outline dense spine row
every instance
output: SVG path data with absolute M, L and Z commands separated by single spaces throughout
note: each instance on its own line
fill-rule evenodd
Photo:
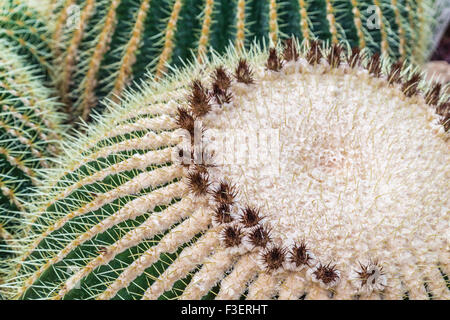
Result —
M 377 55 L 364 59 L 364 51 L 353 50 L 348 57 L 337 43 L 326 51 L 315 41 L 305 48 L 306 52 L 299 52 L 294 41 L 288 41 L 281 57 L 275 49 L 267 53 L 246 54 L 246 59 L 238 60 L 239 56 L 233 55 L 227 60 L 216 60 L 205 68 L 200 65 L 191 66 L 191 71 L 176 75 L 160 84 L 146 85 L 141 95 L 128 94 L 122 106 L 115 109 L 91 128 L 88 135 L 72 145 L 60 161 L 65 164 L 48 178 L 40 193 L 49 195 L 35 204 L 34 215 L 30 220 L 27 238 L 23 238 L 24 251 L 9 275 L 9 284 L 2 287 L 2 293 L 12 298 L 39 299 L 138 299 L 209 298 L 236 299 L 243 297 L 258 299 L 274 297 L 287 298 L 353 297 L 351 291 L 343 290 L 330 293 L 327 289 L 338 284 L 342 274 L 332 262 L 313 263 L 321 254 L 311 252 L 305 241 L 291 246 L 270 246 L 270 229 L 261 224 L 264 219 L 256 208 L 245 207 L 236 222 L 236 216 L 230 216 L 230 209 L 241 186 L 210 180 L 207 167 L 185 165 L 176 159 L 184 154 L 181 144 L 182 128 L 191 132 L 195 129 L 194 122 L 215 110 L 231 106 L 237 92 L 230 89 L 258 85 L 261 73 L 276 79 L 289 70 L 302 73 L 306 77 L 317 68 L 320 74 L 343 68 L 367 70 L 369 80 L 363 80 L 369 87 L 379 80 L 401 93 L 405 101 L 425 101 L 442 115 L 439 119 L 448 130 L 449 112 L 448 103 L 437 86 L 424 90 L 419 76 L 408 77 L 402 63 L 389 65 Z M 407 290 L 410 298 L 428 298 L 425 289 L 411 288 L 410 274 L 394 273 L 391 264 L 387 269 L 390 273 L 385 276 L 383 260 L 358 264 L 354 281 L 362 287 L 374 270 L 380 273 L 379 283 L 370 290 L 387 290 L 384 294 L 389 298 L 402 298 Z M 439 269 L 432 262 L 424 267 L 428 287 L 437 299 L 448 297 L 449 293 L 441 274 L 449 271 L 444 252 Z M 305 280 L 304 275 L 296 272 L 285 273 L 286 264 L 293 270 L 307 269 L 312 283 Z M 210 73 L 212 81 L 211 87 L 198 81 Z M 396 283 L 386 286 L 384 276 Z M 299 69 L 300 59 L 309 65 Z M 245 235 L 251 245 L 243 247 Z M 400 277 L 404 276 L 408 282 L 400 284 Z M 235 70 L 233 79 L 226 69 Z M 314 286 L 315 281 L 326 289 Z M 259 76 L 252 74 L 255 67 Z M 447 133 L 438 133 L 445 139 Z M 215 67 L 221 63 L 227 67 Z
M 44 18 L 35 10 L 29 6 L 22 0 L 4 0 L 0 5 L 0 38 L 5 40 L 4 45 L 14 48 L 25 60 L 26 65 L 34 65 L 39 67 L 40 74 L 47 78 L 43 80 L 49 80 L 48 76 L 52 76 L 51 60 L 52 56 L 50 48 L 50 38 L 47 24 L 44 22 Z
M 59 1 L 55 8 L 56 23 L 53 27 L 54 53 L 58 59 L 60 93 L 70 113 L 87 120 L 93 108 L 97 108 L 98 101 L 106 97 L 117 101 L 127 84 L 144 76 L 147 68 L 157 80 L 167 72 L 167 65 L 180 66 L 185 61 L 195 58 L 200 61 L 210 48 L 220 53 L 224 53 L 228 45 L 232 44 L 237 48 L 247 48 L 255 41 L 267 44 L 292 36 L 307 40 L 317 38 L 334 43 L 345 39 L 351 46 L 421 63 L 425 57 L 427 45 L 426 36 L 430 29 L 433 14 L 430 1 L 398 0 L 367 1 L 347 0 L 308 1 L 302 0 L 254 0 L 166 0 L 162 1 L 92 0 L 86 1 L 67 0 Z
M 16 52 L 21 52 L 22 47 L 12 45 L 2 39 L 0 43 L 0 181 L 0 238 L 2 242 L 0 249 L 2 253 L 18 250 L 14 246 L 14 239 L 22 228 L 22 224 L 25 219 L 27 202 L 33 199 L 34 188 L 38 186 L 43 176 L 43 170 L 50 168 L 53 156 L 58 152 L 58 142 L 61 137 L 62 131 L 59 125 L 61 116 L 57 112 L 57 104 L 52 96 L 53 92 L 43 85 L 43 76 L 39 67 L 30 64 L 26 56 L 21 56 Z
M 28 5 L 26 1 L 14 0 L 5 0 L 0 5 L 0 152 L 0 279 L 3 283 L 4 272 L 9 263 L 8 259 L 18 250 L 17 241 L 27 214 L 27 203 L 33 199 L 35 190 L 43 176 L 43 172 L 52 166 L 52 157 L 59 151 L 58 144 L 63 131 L 60 126 L 61 116 L 56 110 L 58 105 L 53 97 L 57 93 L 48 88 L 52 80 L 51 55 L 49 32 L 41 14 Z

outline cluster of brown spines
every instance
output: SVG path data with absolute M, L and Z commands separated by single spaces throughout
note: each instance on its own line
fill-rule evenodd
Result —
M 367 70 L 370 72 L 368 73 L 372 75 L 375 77 L 381 77 L 382 73 L 381 63 L 380 59 L 380 55 L 377 53 L 376 53 L 371 56 L 367 65 Z
M 219 185 L 213 192 L 213 198 L 215 202 L 216 206 L 214 213 L 214 218 L 217 223 L 223 224 L 227 224 L 233 222 L 233 218 L 231 214 L 231 206 L 235 203 L 235 199 L 237 195 L 236 187 L 228 182 L 223 180 L 219 184 Z
M 191 110 L 194 115 L 198 117 L 201 117 L 205 115 L 210 112 L 212 108 L 210 103 L 211 98 L 209 94 L 208 89 L 204 87 L 200 80 L 194 80 L 191 86 L 191 93 L 188 97 L 188 103 Z
M 294 39 L 290 38 L 285 41 L 284 49 L 283 50 L 283 59 L 288 62 L 291 61 L 296 61 L 299 59 L 299 55 Z
M 286 249 L 282 247 L 278 246 L 273 246 L 269 248 L 268 248 L 262 252 L 261 256 L 266 267 L 268 271 L 272 271 L 277 270 L 282 268 L 285 262 L 286 258 Z
M 261 257 L 266 269 L 269 271 L 274 271 L 280 268 L 287 262 L 291 263 L 297 268 L 301 268 L 306 267 L 310 268 L 314 266 L 313 259 L 307 246 L 304 240 L 296 243 L 289 248 L 278 246 L 272 246 L 268 247 L 262 252 Z
M 425 95 L 425 99 L 428 104 L 436 107 L 436 113 L 442 117 L 442 123 L 446 131 L 450 130 L 450 101 L 443 102 L 439 104 L 442 87 L 441 83 L 435 83 L 429 90 Z
M 368 284 L 367 282 L 369 281 L 370 277 L 374 275 L 376 271 L 373 267 L 376 267 L 379 271 L 380 275 L 384 275 L 385 274 L 382 266 L 377 261 L 371 262 L 373 261 L 368 261 L 370 262 L 366 264 L 361 264 L 363 263 L 359 262 L 359 270 L 356 271 L 360 280 L 361 280 L 361 287 L 362 287 Z M 377 279 L 374 276 L 371 281 L 372 281 L 371 285 L 375 284 Z
M 361 66 L 362 59 L 361 52 L 359 48 L 352 48 L 350 53 L 347 57 L 347 62 L 350 67 L 353 68 Z
M 241 209 L 240 214 L 233 217 L 231 210 L 232 206 L 236 203 L 236 198 L 238 191 L 234 185 L 222 179 L 215 189 L 211 192 L 215 207 L 214 214 L 214 221 L 219 224 L 224 225 L 221 236 L 224 246 L 228 248 L 233 247 L 238 247 L 243 243 L 244 237 L 247 237 L 248 241 L 253 248 L 266 248 L 271 241 L 270 230 L 261 223 L 264 219 L 259 209 L 248 205 Z
M 240 223 L 247 228 L 251 228 L 257 226 L 264 219 L 261 215 L 260 210 L 256 208 L 250 206 L 246 206 L 242 211 L 242 213 L 240 217 Z
M 212 77 L 212 88 L 208 89 L 201 81 L 197 79 L 192 82 L 190 86 L 190 91 L 187 97 L 187 101 L 188 109 L 181 107 L 177 108 L 177 113 L 175 117 L 175 121 L 178 127 L 188 131 L 191 138 L 190 152 L 181 148 L 178 151 L 178 157 L 183 158 L 189 153 L 190 158 L 187 164 L 182 162 L 184 166 L 189 167 L 195 163 L 194 144 L 194 138 L 196 122 L 211 111 L 213 101 L 220 105 L 231 102 L 232 98 L 231 89 L 232 79 L 224 67 L 220 66 L 213 71 Z M 187 177 L 187 183 L 191 193 L 197 196 L 205 196 L 211 193 L 210 188 L 211 184 L 207 167 L 211 166 L 203 163 L 196 163 L 193 169 L 188 172 Z M 219 204 L 215 211 L 217 221 L 223 223 L 227 223 L 231 221 L 230 209 L 231 201 L 236 195 L 235 187 L 223 182 L 219 185 L 220 191 L 214 193 L 214 198 Z M 246 84 L 254 84 L 253 73 L 245 59 L 240 59 L 235 71 L 234 77 L 236 81 Z M 200 128 L 202 136 L 204 134 L 205 128 Z M 198 151 L 203 153 L 203 149 Z M 204 153 L 201 158 L 204 159 Z
M 238 82 L 246 84 L 252 84 L 254 83 L 253 72 L 250 68 L 246 60 L 241 58 L 238 63 L 238 65 L 235 70 L 235 77 Z
M 326 265 L 319 263 L 318 265 L 313 273 L 317 279 L 324 283 L 326 285 L 327 285 L 339 279 L 339 273 L 337 272 L 336 265 L 331 265 L 331 262 Z
M 282 60 L 279 58 L 275 48 L 271 48 L 270 50 L 269 48 L 269 56 L 267 60 L 266 66 L 268 70 L 274 71 L 276 72 L 280 71 L 283 65 Z
M 196 166 L 193 170 L 187 173 L 187 183 L 190 190 L 195 196 L 202 196 L 207 195 L 210 191 L 210 186 L 211 184 L 209 174 L 206 168 L 200 166 Z
M 333 68 L 337 68 L 339 67 L 341 63 L 342 51 L 343 51 L 342 47 L 338 44 L 333 44 L 327 56 L 327 61 L 329 65 Z
M 232 78 L 222 65 L 213 70 L 212 79 L 212 88 L 210 89 L 204 86 L 200 80 L 194 80 L 191 85 L 191 92 L 188 96 L 188 104 L 193 115 L 199 118 L 204 116 L 212 110 L 212 102 L 215 102 L 220 105 L 232 102 L 232 95 L 231 90 Z M 234 76 L 237 82 L 248 84 L 254 83 L 253 73 L 248 63 L 245 59 L 240 59 L 236 68 Z
M 440 83 L 435 83 L 425 95 L 425 99 L 428 104 L 436 107 L 436 113 L 442 118 L 441 123 L 443 124 L 445 131 L 450 131 L 450 101 L 447 101 L 439 103 L 441 91 L 442 88 Z
M 211 95 L 220 106 L 226 103 L 230 103 L 232 99 L 232 95 L 230 91 L 231 85 L 231 78 L 223 67 L 218 67 L 214 72 L 213 77 L 212 90 Z
M 320 64 L 321 59 L 325 59 L 331 68 L 337 68 L 341 65 L 345 57 L 347 63 L 350 68 L 362 67 L 366 68 L 370 75 L 379 78 L 383 76 L 381 58 L 377 52 L 367 59 L 363 53 L 359 48 L 352 48 L 348 54 L 345 54 L 345 50 L 338 44 L 333 44 L 325 56 L 321 48 L 322 46 L 320 40 L 312 40 L 308 42 L 308 47 L 305 58 L 310 65 L 315 65 Z M 419 86 L 422 79 L 420 72 L 415 72 L 406 78 L 402 74 L 404 62 L 400 60 L 392 64 L 387 76 L 387 81 L 389 85 L 399 84 L 403 93 L 407 97 L 412 97 L 421 93 Z M 294 39 L 286 39 L 282 54 L 282 58 L 279 57 L 275 48 L 270 48 L 268 58 L 266 64 L 267 69 L 278 72 L 282 69 L 285 62 L 293 61 L 297 61 L 299 56 Z M 440 102 L 441 88 L 441 84 L 434 84 L 429 91 L 424 93 L 424 97 L 427 104 L 436 107 L 435 111 L 442 118 L 441 122 L 447 132 L 450 128 L 450 101 Z
M 260 225 L 255 228 L 254 228 L 249 232 L 248 237 L 249 241 L 253 247 L 254 248 L 266 248 L 270 242 L 271 241 L 270 228 L 269 230 L 267 226 Z
M 219 183 L 219 185 L 213 194 L 213 197 L 216 202 L 220 204 L 230 205 L 234 204 L 237 193 L 236 187 L 233 185 L 224 180 Z
M 270 231 L 261 223 L 264 218 L 261 214 L 259 209 L 248 205 L 241 209 L 240 215 L 233 218 L 231 211 L 232 206 L 236 203 L 236 197 L 238 192 L 235 186 L 224 180 L 219 182 L 217 188 L 212 191 L 212 198 L 215 204 L 214 219 L 216 223 L 223 225 L 223 228 L 221 236 L 224 246 L 228 248 L 235 247 L 239 247 L 243 242 L 245 236 L 253 248 L 259 247 L 264 248 L 268 245 L 271 240 L 270 235 Z
M 307 51 L 306 58 L 309 64 L 314 65 L 319 64 L 323 56 L 321 50 L 321 42 L 319 41 L 311 41 L 310 44 L 309 50 Z
M 226 248 L 232 247 L 236 247 L 240 246 L 243 240 L 243 235 L 241 227 L 238 225 L 229 225 L 225 227 L 223 231 L 223 240 L 222 240 Z
M 293 263 L 296 267 L 300 267 L 304 266 L 311 267 L 312 265 L 311 266 L 312 259 L 306 244 L 304 241 L 303 241 L 298 244 L 294 244 L 292 248 L 289 253 L 289 258 L 291 263 Z
M 192 137 L 194 135 L 195 123 L 195 118 L 193 114 L 189 111 L 183 108 L 179 107 L 177 110 L 176 120 L 176 124 L 181 128 L 187 130 Z

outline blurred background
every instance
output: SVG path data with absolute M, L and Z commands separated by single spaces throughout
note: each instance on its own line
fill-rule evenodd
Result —
M 441 79 L 441 82 L 446 83 L 450 82 L 450 0 L 438 0 L 437 5 L 439 9 L 440 15 L 437 19 L 437 21 L 433 36 L 433 47 L 432 52 L 429 58 L 430 61 L 425 65 L 425 70 L 429 78 L 433 77 L 433 75 L 439 75 Z

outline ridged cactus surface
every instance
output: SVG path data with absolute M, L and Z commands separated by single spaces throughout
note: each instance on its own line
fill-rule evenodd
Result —
M 29 6 L 22 0 L 3 0 L 0 4 L 0 38 L 5 40 L 4 45 L 12 47 L 25 59 L 26 65 L 34 65 L 38 67 L 42 75 L 48 76 L 52 73 L 51 60 L 50 39 L 48 27 L 43 17 L 36 10 Z
M 43 170 L 49 168 L 52 162 L 50 158 L 57 152 L 58 148 L 57 142 L 63 132 L 59 126 L 61 116 L 56 112 L 57 104 L 51 96 L 53 93 L 43 85 L 43 76 L 39 66 L 30 64 L 26 56 L 22 56 L 17 53 L 22 51 L 23 47 L 13 45 L 0 38 L 0 191 L 0 257 L 6 257 L 6 253 L 17 249 L 12 245 L 24 219 L 27 203 L 33 199 L 34 188 L 39 184 L 42 177 Z
M 445 277 L 450 271 L 447 241 L 449 200 L 448 177 L 450 173 L 448 139 L 449 106 L 438 85 L 428 86 L 402 63 L 390 64 L 379 56 L 365 57 L 364 51 L 354 50 L 349 54 L 338 44 L 324 50 L 314 41 L 300 51 L 294 42 L 290 41 L 278 51 L 235 51 L 226 56 L 190 66 L 187 70 L 159 83 L 147 83 L 140 93 L 127 93 L 125 101 L 88 130 L 87 136 L 73 143 L 59 160 L 61 167 L 51 175 L 40 190 L 44 196 L 35 206 L 23 251 L 1 292 L 9 298 L 38 299 L 266 299 L 331 298 L 450 299 Z M 220 161 L 220 156 L 246 156 L 245 132 L 279 137 L 275 150 L 257 150 L 262 165 L 256 167 L 246 162 Z M 208 141 L 208 148 L 200 150 L 207 162 L 192 163 L 190 148 L 195 139 L 184 139 L 186 132 L 198 134 Z M 224 132 L 236 149 L 219 148 L 216 143 Z
M 87 120 L 93 108 L 99 107 L 97 102 L 106 97 L 115 100 L 132 80 L 140 80 L 148 68 L 157 79 L 163 76 L 169 64 L 179 66 L 182 62 L 195 57 L 200 60 L 211 48 L 223 54 L 229 44 L 239 48 L 248 48 L 255 40 L 266 44 L 292 36 L 302 39 L 318 38 L 334 43 L 346 39 L 352 47 L 365 48 L 391 56 L 421 62 L 426 54 L 432 14 L 431 1 L 397 0 L 366 1 L 350 0 L 162 0 L 155 1 L 147 0 L 134 1 L 121 0 L 64 0 L 58 2 L 53 16 L 57 17 L 53 39 L 58 46 L 54 52 L 59 59 L 60 93 L 70 113 Z

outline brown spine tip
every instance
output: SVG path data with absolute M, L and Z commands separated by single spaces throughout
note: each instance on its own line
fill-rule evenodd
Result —
M 450 127 L 450 101 L 448 101 L 440 104 L 436 109 L 436 113 L 442 117 L 441 122 L 442 126 L 443 125 L 446 132 L 449 131 Z
M 371 74 L 376 77 L 380 77 L 381 75 L 381 64 L 380 57 L 379 53 L 376 53 L 372 55 L 368 63 L 367 68 L 369 72 L 369 74 Z
M 297 61 L 299 57 L 299 54 L 297 50 L 295 42 L 293 38 L 290 38 L 285 41 L 283 53 L 283 59 L 288 62 L 291 61 Z
M 179 107 L 177 110 L 176 120 L 176 124 L 181 128 L 186 130 L 189 132 L 191 136 L 194 134 L 195 120 L 193 116 L 191 115 L 189 111 L 183 108 Z
M 237 195 L 236 187 L 225 181 L 221 181 L 219 184 L 218 188 L 214 191 L 213 195 L 214 199 L 217 203 L 221 203 L 229 205 L 231 205 L 234 203 L 236 195 Z
M 421 77 L 420 73 L 416 72 L 411 76 L 409 80 L 405 81 L 402 87 L 402 90 L 404 94 L 408 97 L 412 97 L 414 95 L 418 93 L 418 86 L 421 79 Z
M 263 252 L 262 253 L 262 258 L 264 263 L 266 267 L 269 271 L 276 270 L 282 267 L 286 257 L 286 251 L 283 247 L 274 246 L 274 247 L 267 249 Z
M 241 229 L 237 226 L 227 226 L 223 231 L 222 236 L 222 240 L 226 248 L 227 247 L 235 247 L 239 246 L 242 242 L 243 234 Z
M 247 206 L 241 211 L 243 211 L 241 216 L 240 217 L 240 221 L 245 227 L 250 228 L 255 226 L 259 224 L 260 221 L 264 219 L 260 214 L 260 210 L 249 206 Z
M 193 113 L 196 117 L 201 117 L 207 114 L 211 110 L 210 99 L 208 91 L 199 80 L 194 80 L 191 86 L 191 93 L 188 97 L 188 102 L 191 109 Z
M 253 72 L 250 68 L 247 61 L 246 60 L 241 58 L 239 61 L 235 71 L 235 77 L 237 81 L 242 83 L 249 84 L 253 84 L 254 82 L 253 76 Z
M 321 42 L 317 40 L 314 40 L 310 42 L 310 47 L 307 53 L 307 56 L 306 56 L 308 63 L 312 65 L 319 64 L 322 57 L 323 57 L 320 46 L 321 46 Z
M 432 105 L 438 105 L 438 104 L 440 97 L 441 89 L 442 85 L 439 83 L 434 83 L 434 84 L 426 94 L 425 96 L 425 100 L 427 104 Z
M 395 83 L 401 83 L 402 79 L 401 76 L 401 72 L 403 68 L 403 61 L 399 60 L 392 65 L 390 71 L 388 75 L 388 83 L 391 85 Z
M 278 56 L 275 48 L 270 48 L 269 51 L 269 56 L 267 60 L 266 66 L 268 70 L 276 71 L 277 72 L 281 70 L 282 66 L 282 62 L 279 58 Z
M 361 61 L 362 57 L 361 54 L 361 50 L 357 47 L 353 48 L 352 47 L 351 53 L 348 55 L 347 60 L 348 65 L 352 68 L 354 68 L 361 65 Z
M 309 251 L 305 242 L 301 242 L 300 244 L 295 244 L 292 248 L 289 253 L 289 260 L 296 265 L 296 267 L 304 266 L 305 265 L 309 267 L 312 259 L 309 253 Z
M 231 86 L 231 78 L 223 67 L 221 66 L 216 68 L 212 76 L 213 80 L 212 96 L 216 99 L 217 103 L 221 105 L 225 103 L 230 103 L 232 98 L 232 94 L 229 90 Z
M 379 275 L 383 275 L 385 274 L 382 266 L 376 261 L 374 262 L 370 261 L 366 266 L 359 262 L 360 268 L 360 269 L 356 271 L 360 280 L 361 280 L 361 287 L 368 284 L 369 279 L 371 279 L 372 283 L 371 282 L 372 285 L 376 283 L 377 278 L 372 276 L 374 276 L 376 272 L 375 268 L 379 270 Z
M 222 224 L 230 223 L 234 220 L 233 219 L 231 215 L 231 210 L 230 205 L 222 203 L 218 205 L 214 212 L 214 218 L 216 222 Z
M 338 44 L 333 44 L 327 56 L 327 61 L 329 65 L 333 68 L 337 68 L 340 66 L 341 62 L 342 47 Z
M 188 187 L 193 194 L 197 196 L 205 195 L 208 193 L 210 185 L 209 179 L 209 175 L 207 171 L 204 171 L 198 167 L 195 168 L 195 169 L 187 174 Z
M 225 90 L 221 89 L 219 85 L 215 83 L 213 83 L 212 94 L 216 101 L 219 105 L 223 105 L 225 103 L 230 103 L 232 100 L 232 93 L 227 90 Z
M 328 265 L 322 265 L 320 262 L 316 269 L 313 273 L 316 277 L 318 279 L 324 283 L 326 285 L 330 284 L 335 281 L 339 280 L 339 273 L 337 272 L 336 265 L 331 265 L 331 263 L 326 264 Z
M 213 80 L 216 85 L 221 89 L 225 91 L 229 89 L 231 85 L 231 79 L 227 72 L 226 71 L 223 66 L 221 66 L 216 68 L 213 74 Z
M 259 227 L 253 229 L 248 236 L 249 241 L 252 246 L 255 247 L 266 248 L 267 246 L 270 242 L 271 241 L 270 230 L 265 227 L 261 225 L 257 226 Z

